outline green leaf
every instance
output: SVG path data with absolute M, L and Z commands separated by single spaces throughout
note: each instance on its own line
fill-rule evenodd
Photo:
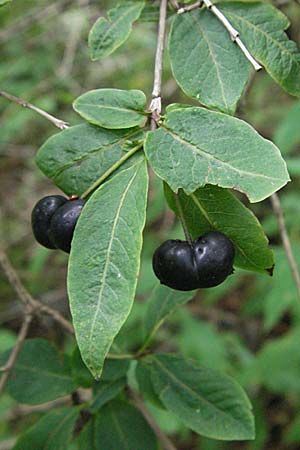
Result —
M 299 125 L 300 121 L 300 106 L 299 101 L 295 101 L 295 102 L 292 106 L 287 112 L 283 119 L 277 128 L 274 135 L 274 141 L 276 145 L 280 148 L 280 150 L 286 154 L 291 152 L 296 146 L 300 144 L 300 129 Z
M 282 337 L 275 339 L 271 342 L 268 342 L 258 354 L 255 369 L 257 371 L 263 385 L 272 392 L 286 395 L 290 394 L 298 397 L 300 394 L 300 349 L 299 345 L 300 333 L 298 329 L 296 329 Z
M 118 129 L 131 128 L 137 126 L 143 126 L 146 121 L 146 114 L 144 111 L 146 104 L 146 98 L 144 92 L 137 90 L 101 89 L 98 89 L 87 92 L 76 99 L 73 103 L 74 110 L 83 118 L 92 124 L 109 129 Z
M 152 369 L 152 378 L 155 390 L 165 407 L 176 415 L 187 427 L 204 436 L 215 439 L 224 440 L 248 440 L 254 438 L 254 420 L 251 410 L 251 405 L 244 391 L 232 378 L 218 371 L 197 366 L 191 361 L 172 355 L 154 355 L 146 358 Z
M 155 435 L 139 411 L 132 406 L 122 401 L 112 401 L 101 409 L 96 418 L 94 440 L 98 445 L 96 448 L 108 450 L 158 450 L 158 446 Z
M 146 312 L 144 316 L 144 328 L 145 342 L 148 343 L 161 325 L 167 316 L 172 313 L 177 306 L 184 304 L 193 298 L 194 292 L 189 292 L 177 291 L 170 288 L 166 286 L 159 284 L 153 290 L 147 304 L 147 308 Z
M 218 112 L 214 112 L 198 107 L 183 108 L 179 106 L 173 105 L 167 111 L 166 120 L 160 128 L 147 134 L 145 145 L 146 156 L 157 175 L 168 183 L 172 190 L 176 192 L 181 187 L 189 195 L 201 186 L 208 184 L 218 185 L 224 188 L 233 188 L 245 193 L 251 202 L 261 201 L 286 184 L 289 178 L 285 163 L 282 158 L 278 149 L 273 143 L 263 138 L 249 125 L 243 121 Z
M 87 203 L 78 221 L 74 234 L 69 262 L 68 281 L 68 288 L 71 308 L 77 340 L 83 359 L 87 366 L 95 377 L 100 377 L 105 357 L 115 337 L 126 320 L 131 309 L 135 293 L 140 263 L 140 255 L 142 244 L 142 232 L 144 227 L 148 182 L 147 164 L 143 161 L 128 169 L 123 171 L 104 184 L 95 192 Z
M 237 102 L 241 96 L 250 74 L 251 66 L 238 47 L 233 44 L 227 31 L 217 18 L 210 11 L 206 10 L 197 10 L 187 14 L 177 15 L 172 25 L 169 42 L 169 48 L 171 65 L 174 76 L 178 84 L 187 95 L 197 100 L 204 105 L 231 114 L 235 111 Z
M 130 364 L 130 360 L 128 359 L 123 358 L 121 359 L 106 359 L 101 377 L 102 382 L 103 381 L 115 381 L 121 378 L 122 378 L 126 377 Z
M 6 4 L 11 2 L 13 0 L 0 0 L 0 7 L 5 5 Z
M 36 162 L 38 166 L 46 176 L 52 179 L 56 185 L 69 195 L 75 194 L 80 195 L 86 190 L 124 155 L 123 147 L 127 140 L 136 139 L 141 137 L 141 130 L 108 130 L 88 124 L 81 124 L 69 128 L 50 137 L 39 150 L 36 156 Z M 128 166 L 137 161 L 137 156 L 133 156 L 119 170 L 130 167 Z
M 54 410 L 45 415 L 23 434 L 21 435 L 13 449 L 14 450 L 31 450 L 35 449 L 42 450 L 65 450 L 71 439 L 73 430 L 79 413 L 79 408 L 70 407 L 68 408 L 62 408 Z
M 85 364 L 83 363 L 79 349 L 76 347 L 72 354 L 71 359 L 71 368 L 72 376 L 77 385 L 82 387 L 85 388 L 89 388 L 93 385 L 94 381 L 93 377 L 92 377 L 90 372 L 87 368 Z
M 89 408 L 90 411 L 94 414 L 99 410 L 109 401 L 116 397 L 124 388 L 126 384 L 126 378 L 120 378 L 115 381 L 108 381 L 106 382 L 101 380 L 95 383 L 93 390 L 93 400 Z
M 119 3 L 115 8 L 108 11 L 108 20 L 101 16 L 96 22 L 92 28 L 89 35 L 89 44 L 91 55 L 91 59 L 94 61 L 109 55 L 122 45 L 128 38 L 132 30 L 132 25 L 139 17 L 144 7 L 144 1 L 128 1 Z
M 179 217 L 181 213 L 194 240 L 209 230 L 217 230 L 223 233 L 231 239 L 234 244 L 236 252 L 234 265 L 251 271 L 272 273 L 274 262 L 273 254 L 268 245 L 268 240 L 259 222 L 253 213 L 247 208 L 229 190 L 210 185 L 200 188 L 189 196 L 180 189 L 177 197 L 166 184 L 165 191 L 167 200 L 169 205 Z
M 164 410 L 165 409 L 154 389 L 151 374 L 151 369 L 148 364 L 143 364 L 143 361 L 141 359 L 137 362 L 136 373 L 135 371 L 136 380 L 138 384 L 139 391 L 143 397 L 157 407 Z
M 8 391 L 13 398 L 22 403 L 31 404 L 38 404 L 53 400 L 57 398 L 71 393 L 76 387 L 71 377 L 63 367 L 59 360 L 59 356 L 55 348 L 47 341 L 43 339 L 30 339 L 25 341 L 23 346 L 17 358 L 16 363 L 7 382 L 7 387 Z M 8 354 L 2 357 L 2 363 L 6 361 Z
M 287 36 L 283 31 L 289 27 L 289 21 L 281 12 L 270 4 L 262 3 L 249 4 L 232 2 L 219 4 L 220 9 L 235 27 L 239 30 L 241 38 L 251 53 L 265 68 L 271 77 L 287 91 L 291 95 L 300 96 L 300 56 L 295 42 L 289 40 Z

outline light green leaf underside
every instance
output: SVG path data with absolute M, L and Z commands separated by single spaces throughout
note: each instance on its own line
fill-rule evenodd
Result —
M 246 4 L 233 2 L 219 4 L 221 10 L 234 26 L 239 30 L 241 38 L 253 56 L 262 64 L 273 79 L 279 84 L 289 93 L 296 96 L 300 96 L 300 54 L 295 43 L 288 38 L 284 31 L 289 25 L 288 19 L 277 9 L 271 5 L 266 3 Z
M 208 10 L 197 10 L 191 13 L 179 15 L 173 20 L 169 42 L 169 48 L 171 65 L 174 76 L 178 84 L 187 95 L 197 100 L 204 105 L 231 114 L 235 111 L 237 102 L 241 96 L 250 74 L 251 66 L 237 46 L 233 44 L 227 31 L 217 18 Z
M 134 298 L 140 262 L 140 255 L 142 244 L 142 232 L 144 228 L 148 181 L 148 175 L 145 160 L 128 169 L 123 171 L 101 186 L 92 196 L 86 205 L 79 219 L 74 234 L 69 262 L 68 281 L 68 289 L 72 314 L 77 340 L 83 360 L 95 377 L 100 377 L 105 357 L 113 341 L 129 314 Z
M 144 329 L 145 341 L 149 341 L 163 322 L 166 317 L 178 306 L 184 304 L 193 298 L 193 292 L 189 292 L 177 291 L 170 288 L 166 286 L 159 284 L 154 288 L 150 297 L 147 302 L 147 309 L 145 315 L 144 325 Z
M 251 202 L 257 202 L 263 200 L 286 184 L 289 180 L 287 169 L 278 149 L 273 143 L 263 138 L 249 125 L 243 121 L 218 112 L 214 112 L 198 107 L 191 107 L 183 108 L 172 105 L 167 111 L 165 123 L 158 129 L 147 134 L 145 145 L 145 152 L 150 164 L 158 176 L 167 182 L 173 191 L 183 188 L 186 193 L 190 194 L 198 188 L 207 184 L 211 184 L 226 188 L 233 188 L 246 194 Z
M 25 342 L 18 356 L 11 375 L 7 382 L 7 389 L 11 396 L 19 402 L 27 404 L 39 404 L 47 402 L 69 394 L 76 388 L 76 386 L 70 375 L 66 372 L 60 361 L 59 356 L 55 348 L 47 341 L 43 339 L 28 339 Z M 5 357 L 0 362 L 3 365 L 7 358 Z
M 101 176 L 121 158 L 125 153 L 122 147 L 127 140 L 134 140 L 142 136 L 140 129 L 124 130 L 108 130 L 85 123 L 71 127 L 50 137 L 39 150 L 36 156 L 36 163 L 45 175 L 52 179 L 56 185 L 69 195 L 75 194 L 80 195 L 86 190 Z M 137 162 L 139 155 L 135 155 L 123 165 L 122 164 L 120 171 Z
M 0 7 L 5 5 L 6 4 L 11 2 L 13 0 L 0 0 Z
M 98 126 L 109 129 L 117 129 L 130 128 L 144 125 L 146 121 L 146 116 L 144 112 L 146 104 L 146 99 L 145 95 L 142 91 L 136 90 L 102 89 L 98 89 L 87 92 L 76 99 L 73 103 L 73 109 L 86 120 L 91 123 Z
M 195 239 L 204 233 L 211 230 L 217 230 L 223 233 L 231 239 L 234 244 L 236 252 L 234 265 L 251 271 L 272 273 L 272 269 L 274 265 L 274 259 L 273 254 L 268 245 L 268 240 L 259 222 L 253 213 L 238 200 L 235 195 L 225 189 L 216 186 L 209 185 L 200 188 L 189 196 L 180 190 L 177 198 L 179 202 L 186 224 L 193 239 Z M 170 207 L 179 215 L 178 206 L 176 203 L 174 194 L 166 184 L 165 186 L 165 192 Z
M 68 443 L 71 439 L 74 427 L 79 414 L 79 409 L 74 407 L 56 409 L 45 415 L 39 420 L 23 434 L 21 435 L 13 449 L 16 450 L 31 450 L 35 449 L 44 450 L 65 450 Z
M 95 61 L 111 54 L 127 40 L 132 30 L 132 25 L 139 17 L 144 7 L 144 1 L 127 1 L 119 3 L 115 8 L 108 11 L 108 20 L 101 16 L 96 22 L 92 28 L 89 35 L 89 44 L 91 55 L 91 59 Z
M 214 439 L 225 440 L 248 440 L 254 438 L 254 420 L 251 410 L 251 405 L 246 395 L 242 389 L 232 378 L 213 369 L 202 368 L 196 365 L 192 361 L 171 355 L 154 355 L 147 358 L 152 371 L 152 378 L 155 391 L 166 408 L 175 414 L 185 425 L 201 435 Z

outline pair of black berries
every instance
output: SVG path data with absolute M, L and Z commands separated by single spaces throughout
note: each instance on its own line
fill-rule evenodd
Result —
M 192 242 L 177 240 L 168 240 L 157 248 L 153 256 L 153 270 L 161 283 L 177 290 L 185 291 L 216 286 L 223 282 L 233 271 L 233 264 L 235 252 L 232 242 L 223 234 L 219 232 L 208 232 Z M 35 238 L 42 245 L 51 249 L 58 248 L 68 253 L 70 252 L 74 230 L 85 201 L 81 199 L 68 199 L 59 195 L 53 195 L 42 198 L 35 206 L 32 212 L 32 227 Z
M 222 233 L 213 231 L 204 234 L 192 242 L 177 240 L 168 240 L 157 248 L 153 256 L 153 270 L 161 283 L 177 290 L 187 291 L 202 288 L 207 288 L 216 286 L 222 283 L 233 271 L 233 264 L 235 252 L 232 242 Z
M 82 209 L 84 205 L 85 201 L 77 198 L 68 200 L 68 199 L 60 195 L 50 195 L 52 196 L 47 196 L 38 201 L 38 202 L 33 209 L 31 219 L 32 227 L 35 238 L 40 244 L 50 249 L 60 249 L 68 253 L 70 252 L 73 235 L 76 224 Z

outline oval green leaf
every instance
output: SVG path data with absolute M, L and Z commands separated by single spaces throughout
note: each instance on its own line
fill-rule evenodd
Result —
M 235 28 L 239 30 L 241 38 L 251 53 L 265 68 L 271 77 L 291 95 L 300 96 L 300 55 L 295 42 L 291 41 L 283 31 L 289 27 L 289 22 L 286 16 L 277 9 L 271 5 L 266 3 L 256 3 L 252 4 L 242 3 L 220 3 L 219 7 Z
M 257 202 L 263 200 L 286 184 L 289 180 L 286 164 L 282 158 L 279 149 L 271 142 L 260 136 L 250 125 L 243 121 L 218 112 L 211 111 L 198 107 L 177 108 L 173 104 L 167 111 L 166 120 L 160 128 L 152 132 L 147 133 L 145 145 L 146 155 L 153 169 L 160 178 L 167 182 L 173 191 L 177 192 L 180 187 L 188 194 L 192 193 L 198 188 L 207 184 L 219 185 L 224 188 L 233 188 L 246 194 L 251 202 Z
M 200 188 L 188 196 L 180 189 L 176 199 L 175 195 L 167 185 L 165 185 L 165 193 L 169 206 L 173 209 L 177 216 L 182 216 L 185 221 L 191 235 L 194 240 L 204 233 L 213 230 L 217 230 L 223 233 L 231 239 L 234 244 L 236 253 L 234 265 L 247 270 L 258 272 L 265 272 L 270 275 L 273 271 L 274 261 L 273 253 L 269 247 L 267 238 L 259 222 L 253 213 L 229 191 L 225 189 L 210 185 Z
M 254 439 L 255 435 L 254 428 L 254 419 L 250 402 L 242 388 L 230 377 L 216 370 L 199 367 L 191 361 L 172 355 L 154 355 L 146 358 L 152 372 L 152 379 L 155 391 L 166 408 L 177 416 L 186 426 L 202 436 L 222 440 L 245 440 Z
M 96 22 L 92 28 L 89 35 L 89 44 L 91 55 L 91 59 L 94 61 L 109 55 L 122 45 L 128 38 L 131 32 L 133 23 L 138 19 L 144 7 L 144 1 L 128 1 L 120 3 L 114 8 L 108 11 L 108 20 L 101 16 Z
M 227 31 L 217 18 L 207 10 L 197 10 L 190 13 L 179 15 L 174 19 L 171 29 L 169 44 L 170 60 L 173 74 L 178 84 L 187 95 L 197 100 L 204 105 L 230 114 L 234 113 L 238 101 L 242 94 L 250 74 L 251 66 L 238 47 L 233 44 Z
M 123 147 L 127 140 L 134 140 L 141 137 L 141 130 L 108 130 L 85 123 L 68 128 L 50 137 L 39 150 L 36 156 L 36 162 L 38 166 L 46 176 L 52 179 L 56 185 L 69 195 L 76 194 L 80 196 L 86 190 L 124 155 Z M 123 164 L 120 170 L 127 168 L 137 161 L 137 156 L 133 156 L 130 160 Z
M 80 96 L 73 103 L 73 108 L 83 118 L 92 124 L 109 129 L 118 129 L 131 128 L 137 126 L 143 126 L 146 121 L 146 114 L 144 111 L 146 104 L 146 99 L 145 95 L 142 91 L 136 90 L 102 89 L 96 89 L 88 92 Z
M 143 161 L 123 171 L 101 186 L 91 197 L 83 210 L 75 230 L 69 262 L 68 279 L 68 288 L 71 309 L 77 340 L 83 360 L 94 376 L 98 379 L 101 374 L 104 360 L 114 338 L 126 320 L 131 309 L 135 293 L 140 262 L 140 255 L 142 244 L 142 232 L 144 227 L 147 197 L 148 177 L 146 163 Z

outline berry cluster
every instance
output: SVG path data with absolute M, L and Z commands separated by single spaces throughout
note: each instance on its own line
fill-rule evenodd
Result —
M 35 238 L 42 245 L 51 249 L 60 249 L 68 253 L 70 252 L 73 235 L 76 224 L 82 209 L 84 205 L 85 201 L 81 199 L 73 199 L 69 200 L 63 196 L 57 195 L 53 195 L 51 196 L 47 196 L 38 201 L 38 202 L 33 209 L 31 219 L 32 227 Z
M 190 243 L 186 241 L 176 240 L 167 240 L 161 246 L 157 248 L 153 256 L 153 269 L 160 282 L 176 290 L 187 291 L 202 288 L 207 288 L 216 286 L 223 282 L 233 271 L 233 264 L 235 252 L 232 242 L 223 234 L 219 232 L 208 232 Z

